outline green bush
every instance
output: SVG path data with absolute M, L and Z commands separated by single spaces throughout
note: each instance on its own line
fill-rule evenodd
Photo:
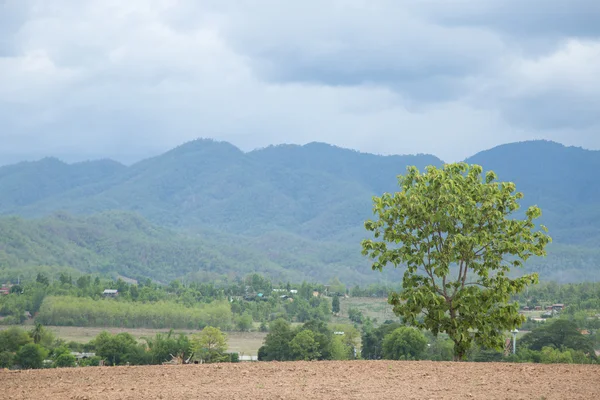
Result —
M 76 359 L 74 355 L 68 353 L 64 353 L 59 355 L 56 359 L 54 363 L 55 367 L 63 368 L 68 367 L 75 367 L 76 365 Z
M 23 369 L 38 369 L 43 367 L 43 362 L 47 355 L 47 350 L 36 344 L 30 343 L 21 347 L 17 353 L 15 359 L 15 363 Z
M 6 351 L 2 351 L 4 352 L 0 352 L 0 368 L 10 368 L 13 366 L 14 362 L 14 357 L 13 353 Z

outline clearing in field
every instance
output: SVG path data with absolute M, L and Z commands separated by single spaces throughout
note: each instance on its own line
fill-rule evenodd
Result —
M 273 362 L 164 366 L 118 367 L 99 367 L 21 371 L 0 371 L 4 398 L 17 399 L 141 399 L 174 399 L 197 398 L 222 399 L 391 399 L 571 399 L 600 399 L 600 366 L 594 365 L 477 363 L 377 361 L 324 361 L 320 362 Z

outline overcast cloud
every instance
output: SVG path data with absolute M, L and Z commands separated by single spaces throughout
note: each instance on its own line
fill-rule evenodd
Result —
M 158 153 L 200 136 L 229 141 L 246 151 L 271 144 L 319 141 L 380 154 L 431 153 L 452 162 L 502 143 L 541 138 L 594 149 L 600 148 L 600 8 L 599 0 L 438 0 L 314 0 L 292 1 L 270 0 L 0 0 L 0 163 L 53 155 L 71 161 L 107 156 L 127 163 Z

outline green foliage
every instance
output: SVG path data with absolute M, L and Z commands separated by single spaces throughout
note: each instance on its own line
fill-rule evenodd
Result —
M 30 335 L 33 340 L 34 344 L 39 344 L 41 342 L 45 332 L 45 330 L 42 324 L 38 322 L 37 321 L 34 328 L 30 333 Z
M 382 359 L 384 355 L 382 346 L 384 337 L 395 330 L 401 327 L 402 325 L 398 323 L 385 323 L 375 329 L 365 326 L 363 329 L 361 355 L 363 359 Z
M 265 321 L 261 321 L 259 328 L 259 331 L 262 332 L 266 332 L 268 331 L 268 327 Z
M 550 347 L 558 349 L 565 348 L 581 351 L 587 354 L 594 354 L 592 342 L 578 331 L 576 324 L 570 321 L 562 319 L 558 319 L 539 327 L 528 333 L 518 342 L 518 345 L 527 347 L 532 350 L 541 350 L 545 347 Z
M 13 353 L 18 351 L 24 345 L 34 342 L 26 331 L 19 327 L 11 327 L 4 330 L 0 330 L 0 352 L 9 352 Z
M 146 347 L 146 352 L 150 355 L 150 364 L 160 364 L 163 362 L 170 361 L 174 357 L 180 356 L 186 361 L 192 354 L 192 345 L 188 337 L 182 333 L 175 336 L 172 329 L 167 333 L 169 334 L 158 333 L 153 337 L 147 337 L 141 338 L 145 341 Z
M 236 326 L 239 331 L 246 332 L 251 330 L 253 326 L 253 320 L 252 315 L 248 313 L 245 313 L 237 318 Z
M 95 357 L 92 357 L 80 360 L 78 364 L 81 367 L 95 366 L 99 366 L 102 359 L 102 358 L 98 356 L 93 356 Z
M 426 358 L 433 361 L 452 361 L 454 357 L 454 346 L 453 341 L 447 338 L 443 338 L 438 336 L 439 337 L 432 337 L 430 340 L 430 346 L 428 347 L 427 356 Z
M 142 303 L 120 302 L 109 299 L 96 301 L 88 298 L 59 297 L 49 296 L 45 300 L 36 319 L 44 325 L 73 326 L 108 326 L 138 328 L 201 328 L 210 325 L 226 329 L 232 327 L 232 315 L 229 304 L 224 301 L 217 301 L 207 304 L 198 304 L 193 307 L 189 307 L 173 302 Z
M 332 312 L 336 314 L 340 312 L 340 303 L 339 296 L 335 295 L 332 300 Z
M 290 343 L 290 351 L 293 360 L 303 360 L 307 361 L 319 359 L 321 355 L 319 351 L 319 343 L 315 339 L 315 335 L 313 331 L 309 330 L 303 330 L 294 336 L 294 337 Z
M 522 220 L 508 217 L 520 208 L 518 202 L 523 196 L 513 183 L 497 182 L 494 172 L 488 172 L 483 179 L 481 166 L 460 163 L 446 165 L 442 168 L 428 167 L 423 175 L 416 167 L 409 167 L 407 175 L 399 177 L 400 192 L 375 197 L 373 210 L 379 219 L 365 222 L 366 229 L 374 233 L 374 238 L 362 241 L 363 253 L 374 259 L 373 269 L 380 270 L 389 263 L 396 267 L 406 266 L 403 282 L 403 290 L 389 297 L 395 313 L 403 318 L 406 323 L 435 333 L 446 332 L 454 342 L 455 360 L 463 359 L 472 342 L 491 348 L 501 348 L 504 332 L 520 325 L 525 319 L 518 313 L 517 304 L 509 304 L 510 296 L 520 292 L 528 285 L 537 282 L 537 274 L 511 279 L 508 275 L 512 267 L 519 267 L 531 257 L 545 255 L 545 246 L 552 240 L 544 233 L 545 229 L 537 230 L 534 222 L 541 214 L 540 208 L 531 206 Z
M 352 349 L 346 344 L 341 336 L 335 335 L 331 341 L 331 352 L 330 350 L 332 360 L 349 360 Z
M 363 315 L 361 311 L 356 308 L 350 308 L 348 311 L 348 316 L 350 320 L 356 323 L 361 324 L 363 321 L 364 316 Z
M 323 321 L 311 320 L 292 330 L 290 323 L 282 319 L 277 319 L 270 324 L 269 333 L 266 337 L 263 346 L 258 350 L 259 361 L 268 361 L 275 360 L 279 361 L 296 360 L 344 360 L 354 358 L 353 350 L 356 346 L 356 341 L 358 337 L 358 331 L 351 326 L 345 325 L 335 325 L 329 328 Z M 343 336 L 334 334 L 334 332 L 344 332 Z
M 419 360 L 424 358 L 427 347 L 427 340 L 423 334 L 417 329 L 409 327 L 399 327 L 384 337 L 382 346 L 384 358 L 394 360 Z
M 271 361 L 273 360 L 282 361 L 290 359 L 291 355 L 291 351 L 289 345 L 294 336 L 290 322 L 280 318 L 271 322 L 269 326 L 269 332 L 266 337 L 263 345 L 259 350 L 258 355 L 260 361 Z
M 39 345 L 34 343 L 30 343 L 22 346 L 17 352 L 15 358 L 15 363 L 23 369 L 37 369 L 42 368 L 44 359 L 45 359 L 48 353 L 46 349 Z
M 35 277 L 35 268 L 50 268 L 47 276 L 57 276 L 62 271 L 76 279 L 78 271 L 134 277 L 146 275 L 163 282 L 185 276 L 186 280 L 221 279 L 229 272 L 240 276 L 249 271 L 259 271 L 277 278 L 295 280 L 310 277 L 324 282 L 342 275 L 345 284 L 382 281 L 400 276 L 389 269 L 382 277 L 364 271 L 367 264 L 354 249 L 361 235 L 361 222 L 368 217 L 370 196 L 394 189 L 396 170 L 415 164 L 420 170 L 428 165 L 442 166 L 442 161 L 432 156 L 373 156 L 318 143 L 301 146 L 274 146 L 245 154 L 227 143 L 199 140 L 188 143 L 164 154 L 128 167 L 107 160 L 67 165 L 53 158 L 0 167 L 0 213 L 33 217 L 54 215 L 41 221 L 7 218 L 0 221 L 0 278 L 15 279 L 25 271 Z M 595 262 L 600 256 L 600 209 L 595 201 L 600 193 L 593 174 L 600 166 L 599 153 L 538 141 L 503 146 L 478 154 L 467 160 L 497 172 L 527 193 L 525 206 L 537 204 L 545 210 L 541 221 L 552 228 L 555 243 L 548 246 L 548 257 L 542 261 L 531 259 L 526 268 L 547 279 L 576 281 L 599 280 L 600 274 Z M 193 231 L 193 236 L 159 229 L 123 210 L 138 212 L 153 223 L 181 231 Z M 71 216 L 99 212 L 103 214 L 90 217 Z M 122 212 L 110 212 L 116 205 L 122 208 Z
M 0 351 L 0 368 L 9 368 L 13 366 L 14 362 L 14 353 L 7 351 Z
M 134 364 L 148 364 L 147 360 L 143 359 L 144 350 L 137 342 L 133 336 L 128 333 L 121 333 L 114 335 L 107 332 L 102 332 L 95 338 L 93 343 L 95 347 L 96 355 L 102 358 L 110 365 L 123 365 L 127 363 Z
M 59 368 L 74 367 L 76 366 L 76 357 L 73 355 L 69 353 L 62 353 L 56 357 L 54 363 L 55 366 Z
M 191 346 L 196 358 L 202 359 L 204 362 L 209 363 L 221 362 L 225 361 L 229 358 L 225 353 L 227 349 L 227 337 L 218 328 L 209 326 L 203 329 L 201 333 L 194 335 L 191 340 Z

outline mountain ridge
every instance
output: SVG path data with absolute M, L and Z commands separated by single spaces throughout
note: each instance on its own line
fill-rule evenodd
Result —
M 376 273 L 369 270 L 368 261 L 360 257 L 360 240 L 366 236 L 364 221 L 372 216 L 372 196 L 397 190 L 397 176 L 404 173 L 408 165 L 415 165 L 422 170 L 428 165 L 442 166 L 444 161 L 432 155 L 376 155 L 316 142 L 300 145 L 276 145 L 244 152 L 230 143 L 198 138 L 159 155 L 125 167 L 117 163 L 65 164 L 56 159 L 0 168 L 0 214 L 43 219 L 60 210 L 84 219 L 93 214 L 117 210 L 141 215 L 151 223 L 181 234 L 200 237 L 222 254 L 231 254 L 228 248 L 238 245 L 281 275 L 332 277 L 330 273 L 318 270 L 330 268 L 340 273 L 346 272 L 359 282 Z M 518 190 L 524 192 L 523 209 L 532 204 L 541 205 L 544 222 L 555 240 L 548 259 L 529 262 L 530 267 L 565 280 L 564 271 L 570 271 L 579 279 L 596 279 L 600 277 L 597 248 L 600 243 L 600 183 L 595 180 L 594 170 L 600 166 L 600 152 L 547 141 L 523 141 L 499 146 L 480 152 L 464 160 L 497 171 L 500 181 L 515 181 Z M 223 273 L 241 260 L 223 255 Z M 221 242 L 215 242 L 214 237 L 222 237 Z

